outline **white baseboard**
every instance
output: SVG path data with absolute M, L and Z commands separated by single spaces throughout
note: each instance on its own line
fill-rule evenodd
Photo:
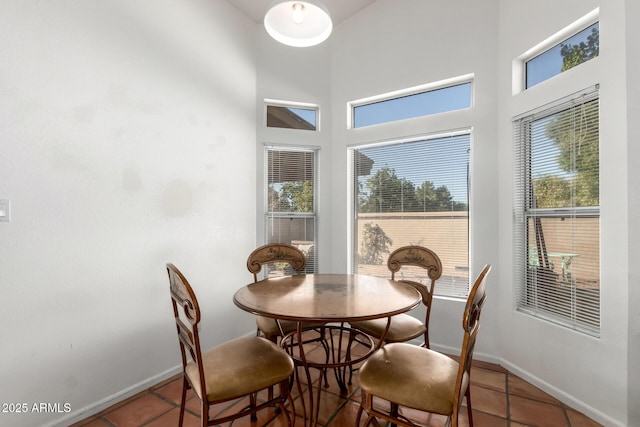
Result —
M 515 365 L 489 354 L 474 352 L 474 360 L 482 361 L 499 365 L 570 407 L 607 427 L 625 427 L 625 424 L 587 405 L 583 402 Z M 42 427 L 64 427 L 82 420 L 103 410 L 129 397 L 147 389 L 181 372 L 182 366 L 178 365 L 163 372 L 111 395 L 99 401 L 86 406 L 47 424 Z M 453 355 L 458 355 L 461 349 L 452 347 L 434 344 L 430 347 L 436 351 Z M 414 344 L 419 345 L 416 341 Z
M 183 366 L 180 364 L 163 372 L 131 386 L 127 388 L 77 410 L 73 410 L 71 413 L 67 414 L 60 418 L 44 425 L 43 427 L 65 427 L 98 413 L 103 410 L 127 398 L 145 390 L 181 372 Z
M 478 361 L 482 361 L 499 365 L 550 395 L 559 400 L 559 401 L 605 426 L 616 427 L 625 427 L 624 423 L 609 416 L 597 410 L 572 396 L 513 364 L 489 354 L 476 352 L 474 354 L 474 360 Z M 430 347 L 439 352 L 452 355 L 456 355 L 460 353 L 460 349 L 446 346 L 440 346 L 436 344 Z
M 557 399 L 566 405 L 585 415 L 604 426 L 611 427 L 625 427 L 626 424 L 607 415 L 590 406 L 561 390 L 526 371 L 504 360 L 496 362 L 512 373 Z

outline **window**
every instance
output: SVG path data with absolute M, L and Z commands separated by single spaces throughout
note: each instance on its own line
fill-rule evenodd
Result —
M 266 212 L 266 243 L 284 243 L 294 245 L 303 251 L 307 257 L 307 264 L 306 273 L 317 272 L 316 227 L 316 208 L 315 204 L 316 182 L 316 160 L 317 152 L 313 149 L 284 147 L 266 147 L 265 152 L 266 190 L 265 194 Z M 271 276 L 277 271 L 270 271 Z
M 317 130 L 318 114 L 318 107 L 312 105 L 296 103 L 280 104 L 276 101 L 267 101 L 266 106 L 266 126 L 273 128 L 281 128 L 316 131 Z
M 352 127 L 357 128 L 411 118 L 462 109 L 471 107 L 471 97 L 472 84 L 469 80 L 469 76 L 464 76 L 465 81 L 455 84 L 450 84 L 450 81 L 433 83 L 423 87 L 400 91 L 398 95 L 389 95 L 379 96 L 372 99 L 356 101 L 349 103 L 352 107 Z M 464 79 L 456 78 L 456 82 Z
M 399 247 L 407 245 L 422 245 L 435 251 L 443 262 L 444 273 L 435 286 L 435 294 L 456 297 L 466 297 L 469 290 L 469 170 L 470 132 L 464 132 L 356 147 L 349 150 L 351 167 L 353 223 L 351 229 L 352 270 L 357 273 L 386 277 L 390 276 L 385 262 L 389 254 Z
M 514 256 L 517 308 L 521 311 L 578 330 L 598 336 L 600 326 L 600 276 L 599 173 L 599 110 L 598 89 L 594 88 L 518 118 L 514 119 L 515 169 Z
M 529 88 L 578 65 L 599 56 L 599 23 L 597 22 L 585 29 L 555 45 L 551 48 L 543 52 L 526 62 L 525 70 L 526 76 L 526 88 Z

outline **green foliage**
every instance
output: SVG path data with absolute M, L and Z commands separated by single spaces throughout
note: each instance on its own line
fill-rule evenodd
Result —
M 587 39 L 587 43 L 583 42 L 574 45 L 570 44 L 561 44 L 561 55 L 563 59 L 562 71 L 565 71 L 599 55 L 599 31 L 597 28 L 593 28 L 591 33 Z
M 547 124 L 546 135 L 553 140 L 559 150 L 557 161 L 561 169 L 568 173 L 569 177 L 549 176 L 540 177 L 534 180 L 534 185 L 537 207 L 542 208 L 547 208 L 570 206 L 582 207 L 599 205 L 599 114 L 597 101 L 591 101 L 577 107 L 558 113 L 554 119 Z M 599 31 L 594 27 L 586 42 L 582 42 L 578 44 L 562 44 L 561 51 L 563 61 L 562 72 L 570 69 L 599 55 Z
M 539 178 L 534 181 L 534 193 L 536 197 L 537 208 L 554 208 L 571 206 L 571 199 L 572 193 L 570 181 L 558 176 L 549 175 Z
M 398 178 L 394 170 L 386 167 L 379 170 L 370 178 L 365 182 L 366 196 L 361 193 L 360 202 L 360 212 L 397 212 L 411 210 L 416 204 L 414 184 L 405 179 Z
M 453 197 L 446 186 L 435 187 L 431 181 L 426 181 L 416 189 L 413 183 L 404 178 L 399 178 L 396 174 L 394 169 L 385 166 L 379 170 L 364 183 L 364 191 L 360 187 L 359 204 L 359 212 L 435 212 L 456 210 L 461 211 L 467 210 L 467 204 L 453 201 Z
M 268 185 L 268 211 L 273 212 L 291 212 L 291 206 L 288 200 L 281 195 L 278 191 L 273 188 L 273 185 Z
M 446 186 L 435 187 L 433 183 L 429 181 L 425 181 L 416 191 L 417 207 L 417 211 L 426 212 L 439 212 L 452 210 L 453 198 L 450 192 Z M 456 210 L 466 210 L 466 205 L 464 205 L 464 209 L 453 209 Z
M 313 186 L 311 180 L 305 180 L 303 181 L 293 181 L 287 182 L 282 185 L 281 195 L 290 202 L 293 212 L 313 212 Z
M 268 189 L 268 207 L 269 211 L 278 212 L 313 212 L 314 192 L 312 182 L 308 180 L 302 181 L 290 181 L 283 183 L 278 192 L 271 184 Z
M 387 236 L 382 228 L 378 224 L 366 223 L 364 226 L 362 241 L 360 245 L 360 263 L 365 264 L 382 264 L 384 261 L 384 254 L 388 254 L 391 246 L 393 244 L 392 240 Z
M 546 131 L 548 137 L 553 139 L 559 150 L 558 161 L 559 166 L 570 175 L 565 186 L 570 187 L 573 192 L 574 202 L 573 207 L 599 206 L 599 114 L 597 101 L 591 101 L 577 107 L 558 113 L 555 119 L 548 123 Z M 536 193 L 538 207 L 548 207 L 573 206 L 569 204 L 562 204 L 566 195 L 566 190 L 558 191 L 560 184 L 557 177 L 555 184 L 556 191 L 538 192 L 538 187 L 543 188 L 539 178 L 534 184 Z

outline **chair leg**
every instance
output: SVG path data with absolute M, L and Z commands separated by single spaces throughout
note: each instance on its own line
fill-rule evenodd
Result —
M 390 416 L 395 419 L 398 419 L 399 413 L 399 405 L 396 403 L 390 402 Z M 398 425 L 397 424 L 392 422 L 390 425 L 392 426 L 390 427 L 395 427 Z
M 268 389 L 268 395 L 267 399 L 272 401 L 274 393 L 273 388 L 271 385 Z M 278 335 L 272 335 L 267 338 L 276 345 L 278 345 Z M 253 413 L 252 417 L 252 421 L 256 421 L 253 418 L 256 415 L 254 414 Z M 258 328 L 258 332 L 260 335 L 260 331 Z
M 363 409 L 362 405 L 360 405 L 357 412 L 356 416 L 356 420 L 355 425 L 358 426 L 360 425 L 360 422 L 363 411 Z
M 363 391 L 361 391 L 361 401 L 356 417 L 355 426 L 359 426 L 362 415 L 367 397 L 366 393 Z
M 326 330 L 324 326 L 321 326 L 318 331 L 320 335 L 320 342 L 323 347 L 325 351 L 326 356 L 326 360 L 325 358 L 327 365 L 329 362 L 330 354 L 330 350 L 329 346 L 326 341 Z M 324 377 L 324 387 L 327 388 L 329 387 L 328 379 L 327 374 L 327 370 L 324 370 L 323 379 Z
M 204 398 L 201 402 L 201 421 L 202 427 L 208 427 L 209 423 L 209 407 L 208 403 Z
M 183 386 L 182 388 L 181 399 L 179 417 L 178 427 L 182 427 L 184 419 L 185 408 L 186 402 L 186 396 L 189 384 L 188 383 L 187 379 L 183 375 Z
M 469 427 L 473 427 L 473 422 L 472 409 L 470 395 L 470 384 L 469 384 L 465 393 L 466 397 L 467 405 L 468 419 Z
M 256 407 L 257 403 L 257 393 L 251 393 L 250 397 L 249 395 L 250 401 L 250 407 L 253 411 Z M 257 422 L 257 414 L 256 412 L 252 412 L 250 416 L 250 420 L 253 422 Z M 270 388 L 269 392 L 272 392 L 272 388 Z
M 293 427 L 295 423 L 295 418 L 296 414 L 293 399 L 290 393 L 291 387 L 291 382 L 293 379 L 293 375 L 288 382 L 280 383 L 279 388 L 280 392 L 280 396 L 287 396 L 286 400 L 278 402 L 280 413 L 284 414 L 287 420 L 287 427 Z M 290 403 L 290 411 L 287 410 L 285 404 Z

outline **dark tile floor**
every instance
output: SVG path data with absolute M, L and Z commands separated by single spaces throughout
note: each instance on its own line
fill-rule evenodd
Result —
M 472 398 L 475 427 L 519 427 L 530 426 L 553 427 L 594 427 L 600 425 L 499 366 L 482 362 L 475 362 L 472 371 Z M 175 376 L 74 425 L 73 427 L 150 427 L 177 426 L 182 381 L 180 376 Z M 353 384 L 346 395 L 340 395 L 335 379 L 329 376 L 330 387 L 322 392 L 320 418 L 321 425 L 335 427 L 346 426 L 353 427 L 359 404 L 360 394 L 357 384 Z M 258 421 L 252 424 L 247 416 L 232 423 L 235 427 L 252 426 L 286 427 L 285 417 L 268 408 L 258 413 Z M 184 427 L 199 426 L 199 400 L 189 391 Z M 425 414 L 415 414 L 421 424 L 439 427 L 446 425 L 444 417 L 434 416 L 427 419 Z M 217 413 L 232 410 L 234 406 L 247 404 L 239 401 L 213 407 L 212 412 Z M 294 396 L 297 413 L 301 411 L 298 394 L 294 386 Z M 463 416 L 461 426 L 467 426 L 466 406 L 461 409 Z M 302 419 L 296 416 L 296 426 L 303 426 Z M 414 418 L 412 413 L 404 411 L 405 415 Z

